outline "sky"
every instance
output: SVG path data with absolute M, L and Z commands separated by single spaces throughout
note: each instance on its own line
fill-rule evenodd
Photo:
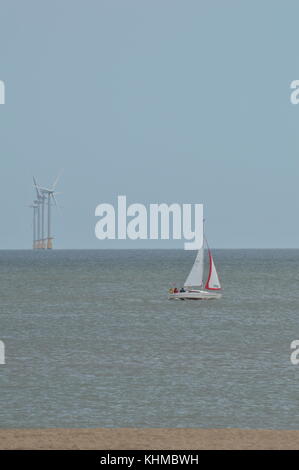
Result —
M 126 195 L 129 203 L 203 203 L 207 235 L 211 246 L 219 248 L 299 248 L 298 186 L 299 166 L 299 106 L 290 104 L 290 82 L 299 78 L 298 29 L 299 3 L 295 1 L 179 0 L 0 0 L 0 78 L 5 84 L 5 105 L 0 105 L 1 207 L 0 249 L 30 249 L 32 241 L 32 215 L 29 207 L 34 197 L 32 175 L 41 185 L 50 186 L 62 168 L 64 170 L 57 187 L 60 210 L 53 208 L 54 247 L 59 248 L 183 248 L 183 241 L 100 241 L 95 236 L 95 207 L 102 202 L 115 204 L 118 195 Z

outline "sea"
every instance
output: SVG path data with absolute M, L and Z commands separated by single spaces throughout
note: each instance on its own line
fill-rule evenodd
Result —
M 291 342 L 299 338 L 299 250 L 219 250 L 212 251 L 223 287 L 223 296 L 220 300 L 198 301 L 168 301 L 168 287 L 182 285 L 195 259 L 195 252 L 180 250 L 98 250 L 0 251 L 0 339 L 5 346 L 5 364 L 0 365 L 0 428 L 164 427 L 173 428 L 238 428 L 299 429 L 299 366 L 291 363 Z

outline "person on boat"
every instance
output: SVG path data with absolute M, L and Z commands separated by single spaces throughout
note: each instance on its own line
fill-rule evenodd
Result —
M 174 289 L 173 288 L 169 288 L 169 294 L 173 294 L 174 293 Z
M 180 291 L 181 293 L 185 292 L 185 291 L 184 287 L 181 287 Z
M 179 292 L 177 287 L 175 287 L 173 292 L 176 293 L 178 293 Z

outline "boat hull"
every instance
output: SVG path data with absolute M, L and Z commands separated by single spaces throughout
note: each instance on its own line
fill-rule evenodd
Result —
M 197 290 L 199 291 L 192 290 L 194 291 L 190 291 L 174 293 L 169 294 L 169 300 L 207 300 L 218 299 L 222 297 L 222 293 L 218 292 L 209 291 L 203 290 Z

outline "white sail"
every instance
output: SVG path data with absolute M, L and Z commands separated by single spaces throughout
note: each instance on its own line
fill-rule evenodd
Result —
M 203 278 L 204 256 L 204 245 L 202 245 L 202 246 L 198 251 L 195 261 L 191 270 L 184 284 L 185 287 L 190 287 L 197 286 L 201 287 L 203 283 Z
M 205 287 L 205 289 L 212 290 L 219 290 L 221 289 L 221 285 L 219 279 L 216 269 L 211 252 L 209 249 L 209 254 L 210 268 L 208 278 Z

